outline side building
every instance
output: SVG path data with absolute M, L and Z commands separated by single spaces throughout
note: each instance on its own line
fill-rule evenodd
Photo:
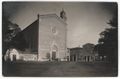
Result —
M 94 52 L 94 44 L 86 43 L 88 44 L 83 45 L 82 49 L 81 47 L 71 48 L 69 48 L 70 53 L 69 51 L 70 55 L 70 61 L 74 61 L 85 62 L 91 62 L 96 61 L 97 56 L 98 58 L 98 53 L 96 52 Z

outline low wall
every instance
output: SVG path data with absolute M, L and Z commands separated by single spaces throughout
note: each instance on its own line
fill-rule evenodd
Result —
M 38 59 L 37 54 L 20 54 L 20 60 L 27 61 L 38 61 Z

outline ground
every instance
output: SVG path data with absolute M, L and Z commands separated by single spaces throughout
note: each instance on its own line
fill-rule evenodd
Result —
M 37 76 L 46 77 L 94 77 L 98 76 L 96 77 L 112 76 L 117 76 L 117 68 L 107 63 L 99 62 L 83 63 L 85 62 L 38 62 L 40 63 L 36 62 L 19 62 L 15 63 L 4 63 L 3 66 L 3 75 L 6 76 L 34 76 L 39 77 Z

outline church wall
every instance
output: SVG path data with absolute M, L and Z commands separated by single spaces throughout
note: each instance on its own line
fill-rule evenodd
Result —
M 20 60 L 27 61 L 37 61 L 37 56 L 38 58 L 37 54 L 20 54 Z
M 23 34 L 27 44 L 27 48 L 32 52 L 38 52 L 38 20 L 35 21 L 22 31 L 22 35 Z

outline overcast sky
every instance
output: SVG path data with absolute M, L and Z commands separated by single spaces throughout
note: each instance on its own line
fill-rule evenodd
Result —
M 113 5 L 110 3 L 81 3 L 79 2 L 75 3 L 71 2 L 71 3 L 66 2 L 62 3 L 48 3 L 50 2 L 44 3 L 40 3 L 36 2 L 38 3 L 5 3 L 5 6 L 2 8 L 5 8 L 5 14 L 9 16 L 9 20 L 19 25 L 22 30 L 30 24 L 37 19 L 37 14 L 39 13 L 41 15 L 45 14 L 49 14 L 56 13 L 59 17 L 59 14 L 63 7 L 64 11 L 65 10 L 67 17 L 67 37 L 67 44 L 68 48 L 81 46 L 86 43 L 90 43 L 97 44 L 97 42 L 99 38 L 99 33 L 103 31 L 104 31 L 105 28 L 109 28 L 110 27 L 107 23 L 112 17 L 113 16 L 113 12 L 112 12 L 114 9 Z

